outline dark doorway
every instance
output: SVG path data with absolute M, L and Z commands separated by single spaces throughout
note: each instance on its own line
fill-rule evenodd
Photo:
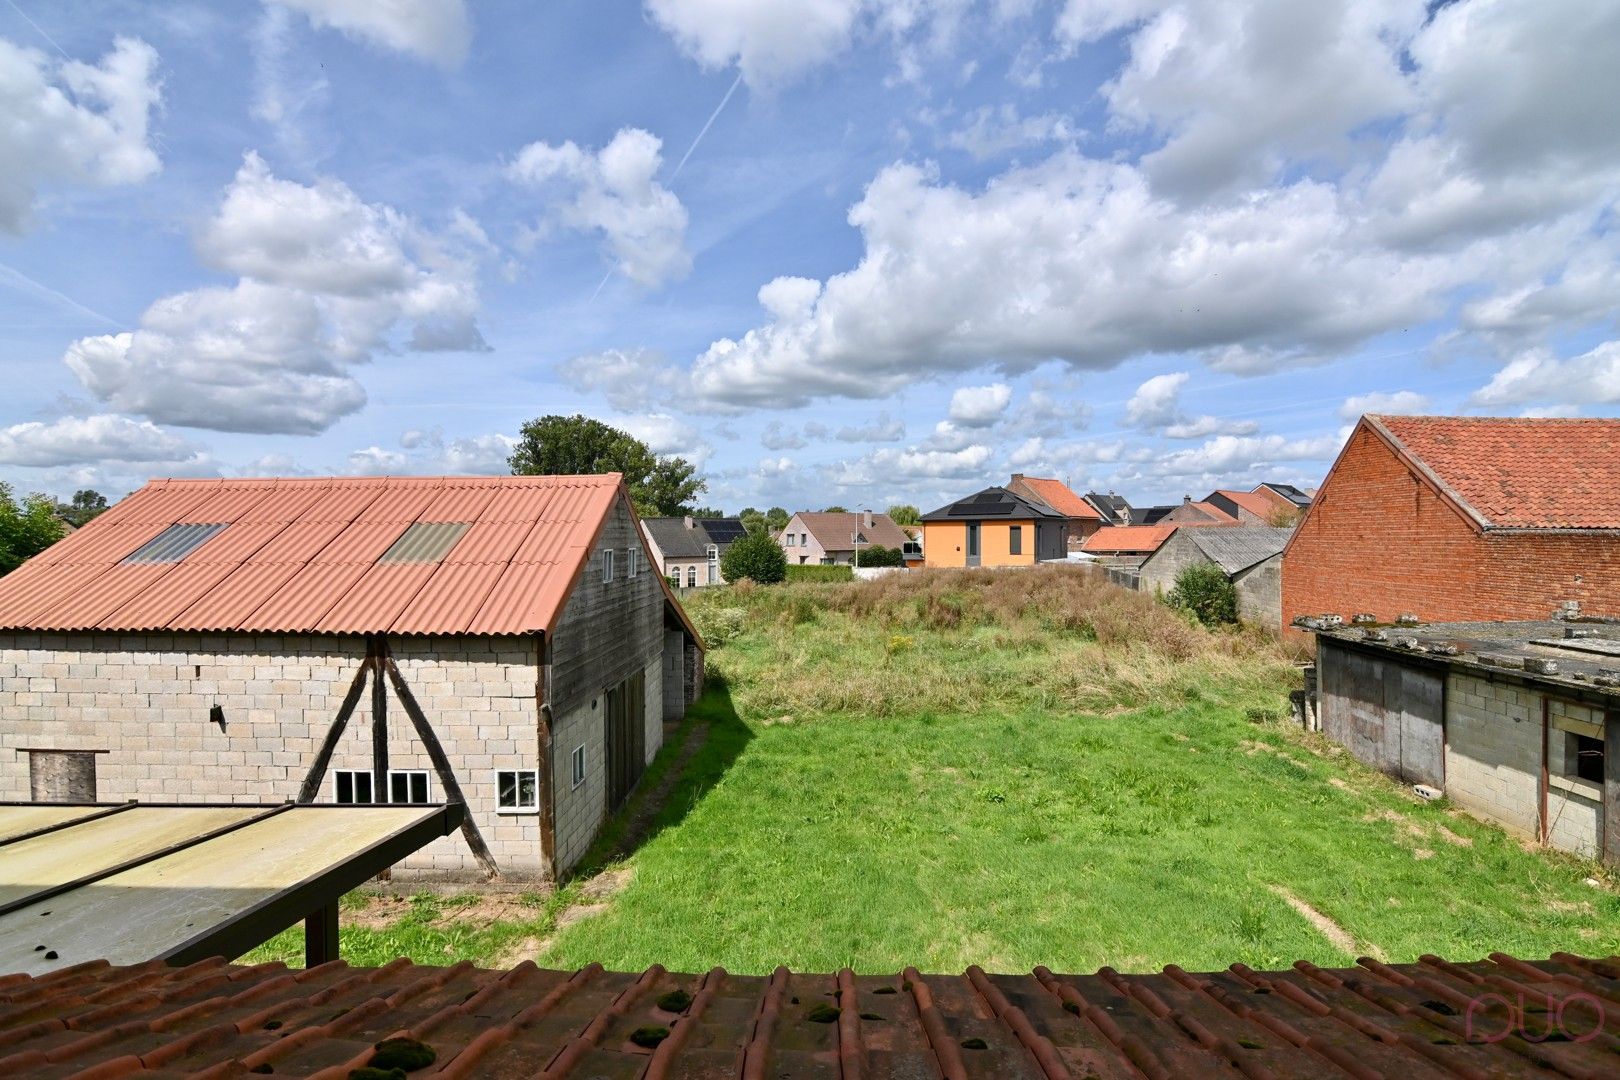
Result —
M 607 778 L 608 811 L 612 812 L 621 806 L 639 779 L 645 767 L 645 674 L 639 671 L 623 683 L 608 691 L 604 724 L 605 763 Z
M 967 533 L 966 540 L 966 552 L 965 563 L 968 567 L 981 565 L 980 542 L 980 524 L 976 522 L 969 522 L 966 526 Z

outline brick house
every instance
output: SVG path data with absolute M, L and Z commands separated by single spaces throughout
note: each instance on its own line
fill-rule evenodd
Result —
M 1440 789 L 1455 805 L 1518 834 L 1578 855 L 1620 864 L 1620 629 L 1612 624 L 1546 622 L 1454 623 L 1392 628 L 1325 628 L 1317 635 L 1318 715 L 1321 729 L 1364 762 L 1406 782 Z
M 417 876 L 553 879 L 573 866 L 661 745 L 664 720 L 680 717 L 701 686 L 703 644 L 662 577 L 652 570 L 622 479 L 614 476 L 156 480 L 0 581 L 0 799 L 190 801 L 465 802 L 463 834 L 434 842 L 399 865 Z
M 852 512 L 815 512 L 803 511 L 795 514 L 775 538 L 784 551 L 789 565 L 854 565 L 858 550 L 875 545 L 901 550 L 907 567 L 921 565 L 923 556 L 918 543 L 885 514 L 870 511 Z
M 642 518 L 641 525 L 655 569 L 676 585 L 683 588 L 703 587 L 725 583 L 720 566 L 721 557 L 729 546 L 746 534 L 746 527 L 737 518 L 699 519 L 687 517 Z
M 1283 577 L 1284 624 L 1302 615 L 1369 613 L 1385 623 L 1406 612 L 1426 622 L 1543 619 L 1568 602 L 1593 614 L 1620 614 L 1620 419 L 1410 417 L 1368 415 L 1360 419 L 1285 550 Z
M 1064 517 L 1068 550 L 1079 551 L 1085 539 L 1103 527 L 1107 522 L 1099 511 L 1060 480 L 1053 478 L 1030 477 L 1020 473 L 1013 473 L 1006 489 L 1026 499 L 1039 500 Z

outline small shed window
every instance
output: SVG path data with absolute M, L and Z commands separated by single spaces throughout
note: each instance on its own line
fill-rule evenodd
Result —
M 123 562 L 133 564 L 156 564 L 178 562 L 226 527 L 226 524 L 192 524 L 173 524 L 125 558 Z
M 1605 763 L 1605 749 L 1603 740 L 1580 734 L 1570 733 L 1568 751 L 1570 757 L 1571 773 L 1576 778 L 1600 784 L 1604 783 Z
M 586 776 L 586 747 L 582 744 L 575 749 L 572 754 L 572 787 L 577 788 L 585 782 Z
M 1021 555 L 1023 551 L 1022 527 L 1015 525 L 1009 527 L 1009 553 L 1013 555 Z
M 389 774 L 389 802 L 397 804 L 425 804 L 429 802 L 429 776 L 427 770 L 392 770 Z
M 635 548 L 631 548 L 626 550 L 626 578 L 634 578 L 638 575 L 639 569 L 639 551 Z
M 530 812 L 538 809 L 538 773 L 534 770 L 499 770 L 497 776 L 498 810 L 505 812 Z
M 333 770 L 334 801 L 339 804 L 370 804 L 376 801 L 373 789 L 373 777 L 371 771 L 351 770 Z
M 602 582 L 607 583 L 612 582 L 614 575 L 614 551 L 611 549 L 604 549 L 601 554 L 601 560 Z

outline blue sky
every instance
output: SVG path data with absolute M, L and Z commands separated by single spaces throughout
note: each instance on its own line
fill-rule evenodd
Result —
M 1620 188 L 1620 5 L 1608 0 L 1411 0 L 598 0 L 594 2 L 291 0 L 208 4 L 2 0 L 0 16 L 0 285 L 0 480 L 62 496 L 83 485 L 118 496 L 154 476 L 498 471 L 522 420 L 546 413 L 584 411 L 702 463 L 711 506 L 936 505 L 1022 470 L 1158 502 L 1267 479 L 1314 485 L 1361 410 L 1612 416 L 1620 399 L 1620 261 L 1613 213 Z

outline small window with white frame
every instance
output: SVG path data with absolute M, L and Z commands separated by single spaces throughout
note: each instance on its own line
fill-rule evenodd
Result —
M 532 813 L 538 811 L 538 772 L 534 770 L 497 770 L 497 808 L 500 813 Z
M 612 582 L 614 575 L 614 551 L 611 549 L 604 549 L 601 554 L 601 559 L 602 581 L 606 584 Z
M 389 802 L 396 804 L 418 805 L 430 803 L 430 792 L 429 775 L 427 770 L 390 770 L 389 775 Z
M 333 770 L 333 790 L 334 802 L 341 805 L 371 804 L 377 801 L 374 796 L 373 777 L 371 771 L 355 770 Z
M 574 750 L 571 757 L 572 765 L 572 787 L 576 789 L 584 783 L 586 778 L 586 747 L 582 744 Z
M 633 579 L 638 575 L 639 569 L 639 550 L 633 547 L 626 550 L 626 578 Z

